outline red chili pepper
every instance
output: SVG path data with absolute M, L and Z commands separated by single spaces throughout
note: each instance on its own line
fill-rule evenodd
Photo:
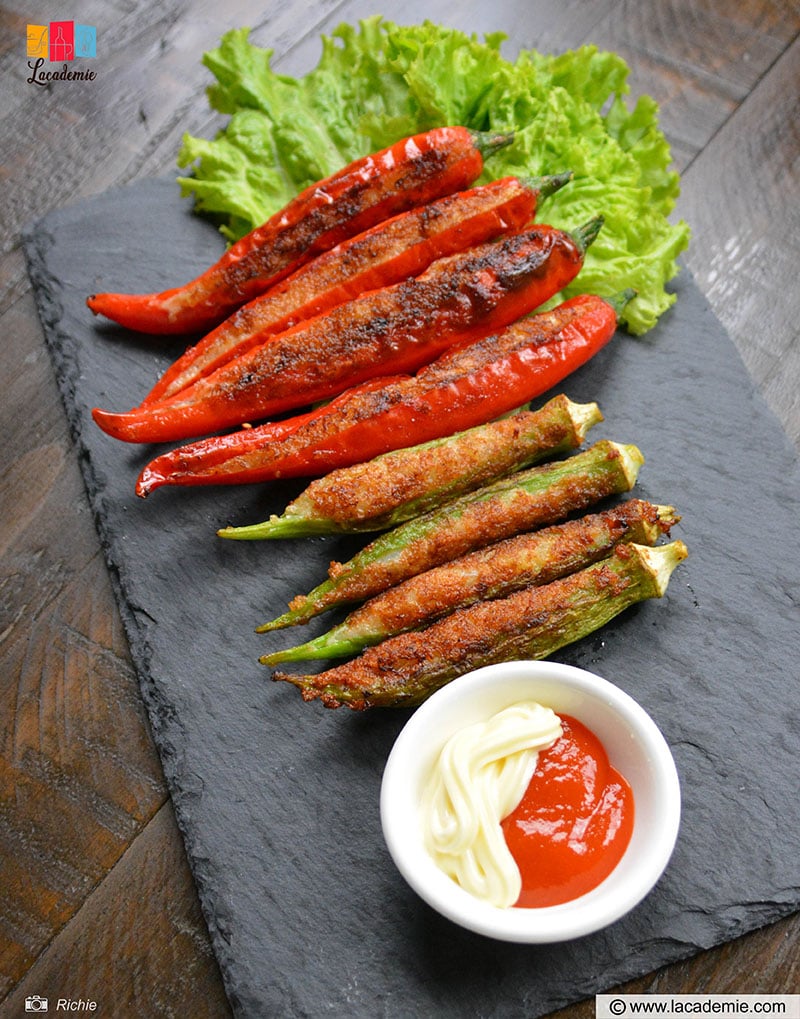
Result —
M 369 378 L 418 370 L 456 342 L 485 335 L 534 310 L 576 277 L 586 249 L 603 220 L 599 217 L 572 235 L 545 225 L 435 261 L 421 276 L 367 294 L 278 334 L 167 400 L 118 415 L 95 408 L 94 419 L 106 433 L 128 442 L 171 441 L 214 433 L 242 423 L 257 421 L 331 397 Z
M 310 411 L 274 422 L 267 422 L 255 428 L 246 427 L 238 432 L 209 437 L 203 440 L 203 462 L 205 467 L 222 464 L 233 456 L 259 449 L 266 443 L 280 442 L 302 427 L 321 417 L 326 417 L 335 413 L 340 406 L 345 405 L 356 396 L 376 391 L 394 383 L 408 378 L 408 376 L 400 375 L 372 379 L 341 394 L 329 402 L 321 405 Z M 235 444 L 235 455 L 231 450 Z
M 614 301 L 587 294 L 572 298 L 552 310 L 523 319 L 494 335 L 455 347 L 412 377 L 391 380 L 369 392 L 347 393 L 279 441 L 272 441 L 267 425 L 184 446 L 157 457 L 141 471 L 136 487 L 137 494 L 143 497 L 162 485 L 238 484 L 267 481 L 283 477 L 318 476 L 333 469 L 368 460 L 381 453 L 437 438 L 489 421 L 546 392 L 597 353 L 613 337 L 621 309 L 635 294 L 628 290 Z
M 423 272 L 434 260 L 523 229 L 533 220 L 539 200 L 554 193 L 570 179 L 570 173 L 526 180 L 508 177 L 443 198 L 386 220 L 321 254 L 268 291 L 233 313 L 218 327 L 189 349 L 167 369 L 140 406 L 170 397 L 274 335 L 371 290 L 390 285 Z
M 355 161 L 325 180 L 309 186 L 270 219 L 234 244 L 211 268 L 186 285 L 158 293 L 139 295 L 104 293 L 92 295 L 86 302 L 91 310 L 134 330 L 162 334 L 190 333 L 208 329 L 316 255 L 388 217 L 471 185 L 483 170 L 483 157 L 512 141 L 510 135 L 479 134 L 462 127 L 444 127 L 404 139 L 386 149 Z

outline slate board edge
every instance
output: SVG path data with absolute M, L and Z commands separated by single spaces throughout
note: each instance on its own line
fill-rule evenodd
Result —
M 125 588 L 117 566 L 112 557 L 112 543 L 103 514 L 98 482 L 87 446 L 83 441 L 80 414 L 71 397 L 75 386 L 68 371 L 69 361 L 64 355 L 59 339 L 63 336 L 58 327 L 59 316 L 51 278 L 45 270 L 42 239 L 48 236 L 43 227 L 48 217 L 24 227 L 22 234 L 23 246 L 29 277 L 33 285 L 34 297 L 48 352 L 52 362 L 72 441 L 75 447 L 85 491 L 101 546 L 115 599 L 130 651 L 153 739 L 156 746 L 176 819 L 198 895 L 203 915 L 231 1005 L 237 1006 L 229 969 L 236 967 L 236 959 L 230 951 L 228 938 L 218 924 L 209 887 L 213 887 L 213 880 L 202 860 L 194 852 L 191 826 L 186 824 L 183 798 L 191 796 L 177 779 L 183 774 L 180 747 L 183 740 L 183 728 L 177 716 L 159 711 L 158 685 L 147 664 L 151 657 L 146 631 L 125 593 Z

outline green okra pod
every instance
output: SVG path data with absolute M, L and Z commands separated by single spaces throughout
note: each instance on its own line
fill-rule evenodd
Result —
M 364 651 L 358 658 L 313 676 L 274 672 L 274 680 L 288 682 L 299 688 L 304 700 L 320 699 L 326 707 L 335 708 L 344 705 L 359 711 L 372 706 L 416 706 L 446 683 L 475 668 L 502 661 L 543 658 L 599 629 L 634 603 L 664 595 L 672 572 L 688 553 L 683 541 L 676 541 L 653 548 L 634 544 L 617 545 L 611 556 L 594 565 L 540 587 L 530 587 L 499 600 L 478 603 L 450 614 L 424 630 L 402 633 Z
M 416 575 L 373 597 L 350 613 L 344 621 L 329 631 L 305 643 L 262 656 L 260 662 L 267 665 L 306 659 L 331 658 L 352 655 L 391 636 L 427 625 L 452 612 L 477 602 L 502 597 L 530 585 L 542 585 L 583 568 L 607 556 L 620 541 L 654 546 L 679 518 L 672 507 L 654 505 L 643 500 L 633 499 L 609 509 L 535 531 L 514 536 Z
M 432 509 L 439 504 L 530 465 L 580 447 L 590 429 L 603 419 L 597 403 L 575 404 L 562 393 L 535 411 L 523 409 L 513 415 L 442 438 L 380 455 L 370 461 L 334 471 L 311 483 L 280 515 L 252 525 L 222 528 L 218 536 L 240 540 L 291 538 L 316 534 L 385 530 Z
M 308 594 L 293 598 L 288 612 L 257 628 L 259 633 L 304 622 L 329 609 L 369 598 L 409 577 L 514 534 L 552 524 L 603 499 L 632 489 L 644 459 L 636 446 L 601 440 L 586 450 L 567 459 L 527 469 L 451 501 L 437 509 L 410 520 L 379 536 L 346 563 L 331 563 L 328 579 Z

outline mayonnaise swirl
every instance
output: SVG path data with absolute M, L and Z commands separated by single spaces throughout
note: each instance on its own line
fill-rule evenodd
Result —
M 522 885 L 519 870 L 506 844 L 500 823 L 520 802 L 535 770 L 539 751 L 550 747 L 562 734 L 560 720 L 552 710 L 534 702 L 520 702 L 497 713 L 486 721 L 473 724 L 458 731 L 446 742 L 423 790 L 421 808 L 426 848 L 438 866 L 464 889 L 479 898 L 501 908 L 512 906 L 519 896 Z

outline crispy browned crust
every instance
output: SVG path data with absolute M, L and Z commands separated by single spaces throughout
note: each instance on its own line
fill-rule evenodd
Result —
M 245 306 L 236 313 L 237 327 L 243 331 L 250 325 L 259 328 L 267 317 L 266 308 L 271 319 L 284 319 L 294 308 L 324 291 L 353 290 L 352 280 L 370 272 L 376 264 L 399 258 L 410 261 L 411 274 L 416 275 L 421 267 L 409 252 L 414 252 L 423 242 L 434 254 L 441 249 L 440 235 L 455 230 L 469 234 L 471 217 L 496 213 L 499 219 L 500 211 L 513 202 L 515 224 L 521 225 L 521 212 L 532 204 L 531 192 L 514 177 L 495 182 L 490 188 L 480 188 L 448 196 L 415 210 L 410 214 L 396 216 L 321 255 L 299 272 L 270 290 L 261 303 Z M 466 228 L 459 227 L 465 219 L 469 222 Z
M 356 631 L 363 624 L 389 635 L 427 625 L 444 615 L 477 602 L 502 596 L 529 585 L 544 585 L 607 556 L 622 540 L 652 545 L 659 535 L 667 534 L 674 519 L 660 520 L 658 507 L 643 500 L 633 499 L 603 511 L 533 532 L 517 535 L 423 572 L 374 597 L 348 615 L 347 624 Z
M 323 201 L 306 211 L 300 219 L 288 224 L 276 234 L 274 242 L 266 246 L 256 245 L 241 258 L 226 266 L 224 272 L 225 284 L 237 289 L 251 279 L 270 275 L 283 265 L 291 264 L 305 253 L 313 254 L 321 237 L 335 229 L 344 221 L 358 221 L 371 208 L 386 206 L 386 216 L 408 205 L 407 195 L 419 192 L 464 159 L 464 148 L 446 149 L 431 147 L 419 151 L 416 159 L 383 167 L 381 174 L 368 180 L 358 171 L 335 181 L 335 201 Z M 471 182 L 466 174 L 462 185 Z M 318 190 L 322 191 L 325 185 L 319 185 Z
M 549 312 L 526 318 L 491 336 L 453 348 L 410 378 L 390 380 L 380 389 L 358 394 L 341 402 L 335 419 L 324 415 L 304 425 L 282 442 L 280 451 L 282 455 L 291 455 L 295 449 L 304 451 L 315 448 L 323 448 L 327 438 L 338 438 L 347 432 L 347 428 L 381 417 L 396 408 L 402 408 L 404 415 L 430 416 L 435 413 L 425 399 L 433 391 L 443 391 L 493 363 L 501 361 L 519 350 L 548 342 L 556 332 L 580 316 L 581 309 L 559 307 Z M 278 454 L 267 447 L 264 455 L 267 462 Z M 391 429 L 391 421 L 385 421 L 383 427 Z
M 614 569 L 605 561 L 542 587 L 530 587 L 497 601 L 481 602 L 451 614 L 423 630 L 400 634 L 364 651 L 358 658 L 315 675 L 299 676 L 277 671 L 272 678 L 299 686 L 304 700 L 319 700 L 327 707 L 346 705 L 355 711 L 370 707 L 414 705 L 455 676 L 502 657 L 515 657 L 532 629 L 548 628 L 557 642 L 559 631 L 572 616 L 591 610 L 599 591 L 613 599 L 636 583 L 631 577 Z M 621 546 L 615 554 L 624 559 L 626 546 Z
M 476 488 L 494 478 L 510 472 L 536 456 L 537 451 L 561 451 L 577 446 L 581 440 L 568 410 L 569 401 L 562 395 L 556 397 L 540 410 L 519 412 L 508 418 L 465 431 L 446 442 L 435 442 L 391 452 L 364 463 L 336 471 L 309 485 L 300 499 L 311 514 L 346 526 L 355 522 L 379 520 L 399 506 L 426 499 L 425 509 L 437 500 L 440 492 L 462 492 Z
M 198 398 L 223 386 L 227 400 L 236 401 L 240 393 L 251 394 L 254 387 L 269 386 L 269 400 L 276 400 L 302 386 L 313 392 L 340 383 L 345 377 L 358 378 L 374 369 L 375 364 L 398 364 L 397 370 L 415 369 L 445 348 L 447 337 L 474 338 L 492 329 L 492 317 L 504 304 L 505 299 L 547 272 L 555 248 L 579 261 L 580 256 L 570 236 L 547 227 L 536 228 L 437 260 L 420 276 L 371 292 L 283 332 L 196 384 Z M 191 388 L 186 401 L 194 399 Z
M 378 387 L 344 394 L 337 400 L 336 414 L 322 414 L 305 422 L 278 442 L 261 442 L 241 455 L 229 457 L 213 468 L 215 479 L 244 470 L 251 471 L 267 467 L 273 462 L 302 457 L 308 466 L 304 473 L 315 474 L 315 451 L 319 451 L 324 465 L 320 473 L 326 473 L 330 468 L 325 462 L 329 443 L 338 444 L 346 442 L 349 430 L 363 424 L 375 424 L 387 438 L 387 445 L 406 446 L 405 437 L 408 418 L 433 419 L 437 413 L 428 401 L 428 397 L 438 392 L 446 393 L 451 386 L 466 388 L 465 403 L 482 400 L 482 392 L 469 393 L 469 376 L 490 365 L 499 364 L 518 351 L 552 341 L 553 335 L 581 316 L 581 308 L 561 305 L 551 311 L 524 318 L 509 327 L 480 340 L 457 345 L 411 377 L 405 376 L 376 380 Z M 204 455 L 205 442 L 184 446 L 181 451 L 186 459 L 180 470 L 187 474 L 198 472 L 195 457 Z
M 572 513 L 581 510 L 619 491 L 619 479 L 611 472 L 589 471 L 578 476 L 570 475 L 559 477 L 544 491 L 528 492 L 524 488 L 509 486 L 488 499 L 465 501 L 457 516 L 449 520 L 447 526 L 417 536 L 391 558 L 372 564 L 369 571 L 357 570 L 343 583 L 341 576 L 350 569 L 349 564 L 331 563 L 329 576 L 338 580 L 337 597 L 342 600 L 359 601 L 387 589 L 400 581 L 499 540 L 565 519 Z M 610 460 L 620 460 L 619 450 L 611 449 L 607 455 Z M 293 609 L 304 602 L 302 597 L 289 604 Z

